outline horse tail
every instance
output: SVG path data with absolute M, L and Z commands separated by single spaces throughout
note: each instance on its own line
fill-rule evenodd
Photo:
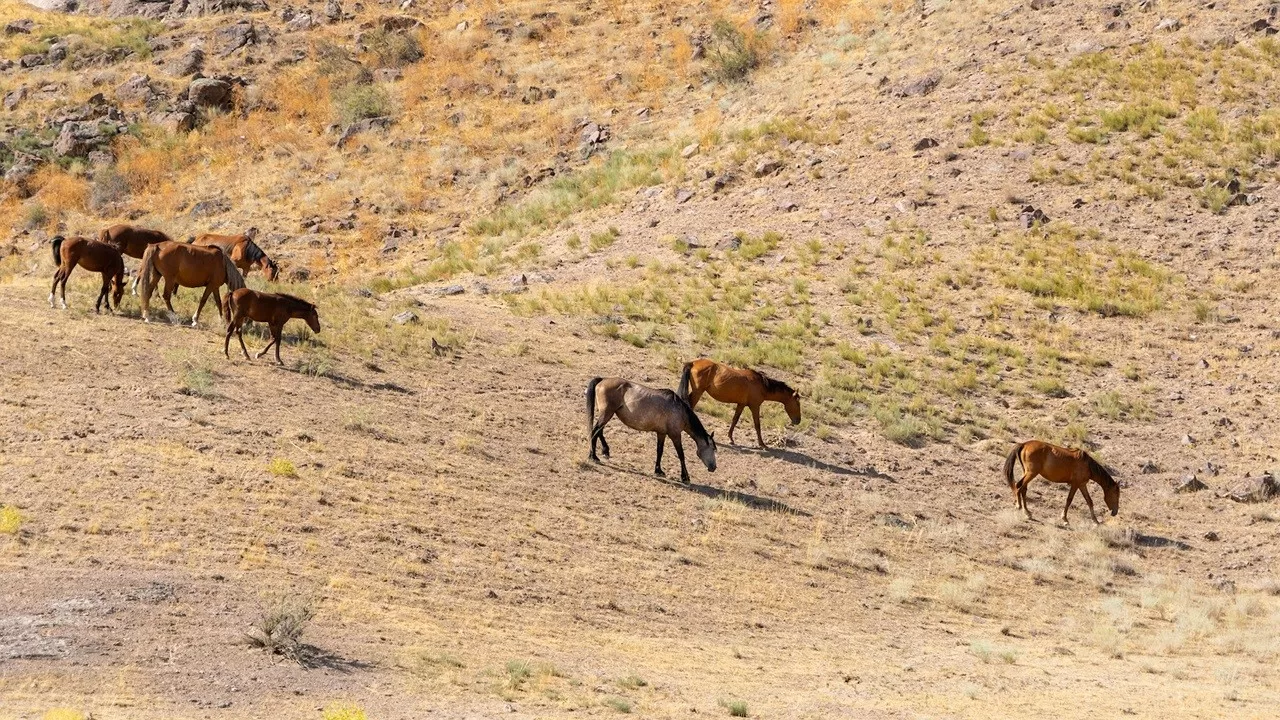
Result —
M 139 290 L 143 298 L 148 298 L 159 280 L 159 273 L 155 265 L 155 256 L 157 252 L 158 244 L 148 244 L 142 256 L 139 271 Z
M 689 389 L 691 378 L 692 369 L 694 364 L 692 361 L 686 363 L 683 367 L 677 393 L 682 400 L 688 403 L 689 397 Z
M 58 235 L 53 238 L 52 243 L 52 252 L 54 264 L 57 266 L 61 266 L 61 261 L 60 250 L 62 245 L 65 240 L 64 236 Z
M 1014 470 L 1015 462 L 1020 462 L 1020 454 L 1022 450 L 1027 443 L 1023 442 L 1016 445 L 1010 452 L 1005 461 L 1003 468 L 1003 472 L 1006 482 L 1011 489 L 1015 486 L 1014 476 Z
M 603 378 L 597 377 L 588 382 L 585 393 L 586 397 L 586 408 L 588 424 L 588 433 L 590 437 L 594 428 L 596 409 L 596 388 Z

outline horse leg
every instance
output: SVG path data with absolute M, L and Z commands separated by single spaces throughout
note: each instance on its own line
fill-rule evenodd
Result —
M 750 406 L 751 413 L 754 427 L 760 449 L 767 449 L 762 437 L 759 416 L 758 418 L 759 406 Z
M 1100 524 L 1095 512 L 1093 503 L 1090 495 L 1087 490 L 1088 487 L 1081 485 L 1080 490 L 1089 508 L 1093 520 L 1096 524 Z
M 1023 510 L 1025 515 L 1028 520 L 1033 519 L 1027 506 L 1027 489 L 1030 483 L 1037 474 L 1029 470 L 1025 470 L 1023 479 L 1018 483 L 1018 494 L 1020 501 L 1020 506 Z
M 1064 524 L 1069 524 L 1068 513 L 1070 507 L 1072 503 L 1077 490 L 1076 486 L 1072 486 L 1069 491 L 1063 512 L 1062 519 Z
M 245 345 L 243 338 L 242 330 L 244 322 L 243 320 L 238 324 L 236 326 L 236 333 L 246 360 L 250 360 L 250 356 Z
M 686 464 L 685 456 L 682 444 L 682 435 L 678 433 L 671 437 L 672 443 L 679 459 L 681 471 L 681 481 L 685 484 L 691 483 Z
M 65 310 L 68 308 L 66 297 L 66 285 L 74 266 L 69 266 L 62 275 L 60 297 L 61 308 Z
M 230 322 L 227 326 L 224 342 L 224 355 L 229 361 L 229 342 L 236 329 Z
M 49 305 L 51 309 L 55 307 L 55 298 L 58 286 L 62 276 L 62 269 L 60 266 L 55 272 L 54 278 L 49 297 Z
M 597 440 L 599 443 L 602 451 L 605 458 L 610 458 L 610 452 L 609 447 L 604 435 L 604 429 L 608 422 L 613 418 L 615 411 L 606 404 L 601 409 L 598 414 L 592 427 L 591 438 L 591 449 L 589 458 L 596 462 L 601 462 L 596 454 Z
M 691 408 L 695 408 L 703 393 L 701 388 L 692 389 L 689 394 L 688 404 L 689 404 Z
M 284 365 L 284 364 L 281 358 L 281 343 L 283 324 L 271 328 L 275 343 L 275 356 L 279 365 Z
M 665 473 L 662 468 L 661 463 L 665 445 L 666 435 L 661 432 L 656 433 L 657 439 L 657 448 L 654 474 L 659 477 L 665 477 Z
M 206 287 L 201 299 L 198 304 L 197 309 L 193 317 L 191 325 L 193 327 L 197 327 L 198 322 L 198 318 L 207 300 L 214 291 L 214 287 Z
M 168 278 L 164 278 L 164 287 L 162 293 L 162 297 L 169 312 L 173 315 L 177 314 L 172 305 L 172 298 L 176 288 L 176 282 L 171 282 Z
M 728 437 L 731 445 L 736 444 L 734 441 L 733 433 L 745 406 L 740 404 L 735 408 L 735 413 L 730 426 Z

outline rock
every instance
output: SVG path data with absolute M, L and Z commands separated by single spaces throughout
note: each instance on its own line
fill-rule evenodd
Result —
M 1218 533 L 1214 531 L 1207 531 L 1203 536 L 1204 539 L 1215 542 L 1220 540 L 1220 537 Z
M 757 163 L 754 170 L 754 175 L 758 178 L 779 173 L 783 167 L 783 163 L 775 158 L 765 158 Z
M 527 276 L 523 274 L 511 277 L 509 292 L 522 292 L 527 289 L 528 281 Z
M 166 64 L 164 69 L 167 74 L 176 77 L 185 77 L 196 74 L 202 70 L 205 57 L 203 50 L 199 48 L 193 48 L 182 55 Z
M 1119 3 L 1113 3 L 1104 6 L 1099 10 L 1104 17 L 1120 17 L 1123 13 L 1123 4 Z
M 940 145 L 939 141 L 933 138 L 926 137 L 921 139 L 913 146 L 913 150 L 917 152 L 932 148 L 936 148 Z
M 107 167 L 115 163 L 116 158 L 111 151 L 103 149 L 89 151 L 87 158 L 90 165 L 94 167 Z
M 1269 471 L 1256 478 L 1248 478 L 1226 495 L 1227 498 L 1240 503 L 1259 503 L 1268 501 L 1280 494 L 1280 485 Z
M 192 217 L 207 217 L 227 212 L 230 208 L 230 204 L 225 199 L 219 198 L 203 200 L 194 204 L 188 214 Z
M 942 76 L 940 72 L 934 71 L 923 76 L 905 81 L 893 87 L 890 91 L 891 96 L 902 98 L 921 96 L 925 96 L 934 90 L 940 82 Z
M 222 27 L 214 31 L 213 38 L 214 43 L 218 50 L 219 56 L 224 58 L 229 56 L 240 49 L 257 42 L 257 29 L 251 20 L 240 20 L 233 24 Z
M 150 78 L 144 74 L 135 74 L 115 88 L 115 95 L 118 100 L 127 103 L 134 102 L 147 103 L 155 97 L 155 92 L 152 87 Z
M 1184 434 L 1180 442 L 1184 445 L 1194 445 L 1196 441 L 1192 436 L 1188 434 Z
M 1155 31 L 1165 31 L 1172 32 L 1181 28 L 1182 24 L 1180 20 L 1176 18 L 1163 18 L 1155 27 Z
M 726 173 L 716 177 L 712 182 L 712 191 L 717 192 L 727 187 L 736 179 L 734 175 Z
M 887 151 L 892 148 L 892 142 L 888 141 L 878 141 L 872 146 L 875 150 L 883 152 L 883 151 Z
M 694 198 L 694 193 L 687 189 L 676 189 L 674 197 L 677 204 L 683 204 Z
M 23 158 L 13 163 L 4 174 L 4 180 L 21 188 L 25 188 L 25 184 L 30 178 L 34 176 L 39 166 L 35 159 L 29 158 Z
M 794 212 L 799 209 L 799 205 L 793 201 L 782 201 L 776 206 L 779 211 L 784 212 Z
M 916 205 L 914 201 L 909 198 L 902 198 L 897 201 L 894 204 L 895 209 L 904 214 L 912 212 L 916 209 Z
M 339 0 L 326 0 L 324 10 L 324 16 L 329 23 L 335 23 L 341 21 L 344 17 L 343 9 Z
M 1024 229 L 1028 229 L 1034 226 L 1048 223 L 1050 219 L 1047 215 L 1037 208 L 1030 205 L 1025 205 L 1022 209 L 1019 215 L 1019 220 L 1020 226 Z
M 723 251 L 727 251 L 736 250 L 741 247 L 741 238 L 736 235 L 730 235 L 719 241 L 716 245 L 716 249 Z
M 1237 590 L 1237 586 L 1235 582 L 1229 579 L 1221 578 L 1214 582 L 1214 587 L 1221 592 L 1228 594 L 1235 594 Z
M 27 91 L 25 87 L 21 87 L 5 94 L 2 103 L 4 109 L 8 111 L 14 111 L 19 105 L 27 96 Z
M 33 20 L 24 18 L 10 22 L 4 27 L 4 35 L 30 34 L 35 25 Z
M 1110 32 L 1115 32 L 1129 30 L 1131 26 L 1127 19 L 1117 19 L 1109 21 L 1104 27 L 1104 30 Z
M 97 122 L 91 121 L 69 121 L 63 124 L 53 147 L 54 154 L 63 157 L 85 157 L 91 151 L 110 140 L 104 135 Z
M 58 42 L 51 45 L 46 54 L 46 60 L 48 64 L 55 65 L 65 60 L 68 54 L 69 46 L 66 42 Z
M 398 68 L 379 68 L 374 73 L 374 77 L 377 82 L 384 83 L 396 82 L 403 79 L 403 72 Z
M 212 78 L 201 78 L 192 81 L 187 90 L 187 98 L 198 108 L 211 108 L 225 110 L 231 107 L 232 96 L 230 83 L 220 79 Z
M 1154 461 L 1148 460 L 1140 464 L 1140 474 L 1155 474 L 1160 472 L 1158 467 Z
M 1208 486 L 1193 474 L 1187 476 L 1175 487 L 1174 492 L 1180 494 L 1193 493 L 1208 489 Z
M 1039 10 L 1056 6 L 1058 4 L 1058 0 L 1030 0 L 1030 8 L 1034 10 Z
M 692 157 L 698 153 L 700 148 L 699 143 L 695 142 L 683 148 L 680 154 L 682 158 L 687 159 Z
M 346 128 L 337 141 L 335 146 L 339 149 L 343 148 L 346 144 L 358 134 L 375 130 L 387 130 L 393 122 L 392 118 L 384 116 L 384 117 L 367 118 L 354 123 Z
M 391 319 L 395 324 L 400 325 L 419 322 L 419 316 L 412 310 L 407 310 L 405 311 L 393 316 Z
M 534 104 L 539 102 L 544 98 L 544 93 L 542 89 L 535 86 L 532 86 L 526 89 L 521 99 L 522 104 Z
M 1273 35 L 1277 33 L 1277 29 L 1270 24 L 1270 20 L 1267 18 L 1261 18 L 1251 23 L 1247 26 L 1247 29 L 1253 32 L 1260 32 L 1267 35 Z
M 23 68 L 31 68 L 46 64 L 46 56 L 42 54 L 28 54 L 22 56 L 19 60 L 19 65 Z
M 465 292 L 465 288 L 461 285 L 456 284 L 454 285 L 446 286 L 438 289 L 437 294 L 444 296 L 451 296 L 461 294 Z
M 196 115 L 186 112 L 177 111 L 173 112 L 163 112 L 153 113 L 150 117 L 152 123 L 161 127 L 171 134 L 177 134 L 191 131 L 195 127 Z

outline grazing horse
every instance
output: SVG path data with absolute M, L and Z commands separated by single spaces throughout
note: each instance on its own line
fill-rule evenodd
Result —
M 121 254 L 131 257 L 141 259 L 149 246 L 163 242 L 171 241 L 170 237 L 161 231 L 137 227 L 125 224 L 116 224 L 101 231 L 98 241 L 113 246 Z M 138 295 L 138 289 L 139 277 L 135 276 L 132 286 L 132 295 Z
M 91 272 L 99 272 L 102 276 L 102 286 L 94 308 L 96 314 L 105 300 L 109 313 L 112 309 L 112 298 L 108 297 L 114 283 L 114 305 L 118 308 L 123 295 L 124 264 L 120 253 L 113 247 L 94 240 L 82 237 L 65 238 L 57 235 L 52 242 L 53 261 L 58 264 L 49 298 L 50 308 L 54 307 L 55 295 L 61 283 L 61 307 L 66 310 L 66 283 L 71 273 L 77 265 Z
M 729 431 L 730 444 L 734 444 L 733 433 L 745 406 L 750 408 L 754 426 L 760 448 L 766 447 L 761 434 L 759 412 L 760 405 L 766 401 L 782 403 L 793 425 L 802 421 L 798 393 L 784 382 L 775 380 L 755 370 L 734 368 L 708 359 L 699 359 L 685 364 L 679 386 L 679 394 L 692 408 L 696 406 L 703 393 L 707 393 L 717 401 L 737 405 Z
M 657 436 L 657 452 L 654 471 L 657 476 L 665 476 L 661 463 L 666 439 L 671 440 L 680 462 L 682 482 L 688 484 L 690 480 L 686 465 L 681 433 L 688 433 L 695 441 L 698 456 L 709 472 L 716 471 L 716 445 L 713 435 L 708 433 L 692 408 L 672 391 L 654 389 L 619 378 L 594 378 L 588 383 L 585 393 L 591 449 L 589 458 L 597 463 L 596 447 L 598 441 L 606 459 L 611 454 L 603 432 L 606 425 L 615 415 L 627 426 L 645 432 L 654 432 Z
M 271 335 L 271 342 L 255 355 L 259 358 L 275 345 L 277 362 L 283 365 L 280 355 L 280 343 L 283 327 L 288 320 L 295 318 L 303 319 L 314 333 L 321 331 L 317 308 L 314 304 L 291 295 L 259 292 L 246 287 L 230 292 L 228 299 L 231 314 L 224 343 L 224 354 L 229 360 L 229 343 L 232 333 L 236 333 L 245 356 L 249 360 L 249 355 L 242 336 L 242 327 L 246 319 L 268 324 Z
M 229 293 L 244 287 L 243 277 L 224 251 L 215 247 L 201 247 L 170 241 L 149 246 L 143 254 L 140 271 L 142 298 L 141 302 L 144 321 L 149 322 L 149 307 L 150 297 L 162 276 L 164 280 L 163 298 L 169 311 L 174 312 L 171 299 L 174 290 L 177 286 L 206 288 L 190 324 L 197 326 L 199 315 L 211 293 L 226 322 L 231 321 L 228 307 L 223 305 L 218 289 L 226 283 Z
M 1015 495 L 1016 506 L 1023 510 L 1027 518 L 1032 519 L 1026 504 L 1026 494 L 1029 483 L 1038 475 L 1051 482 L 1070 483 L 1070 488 L 1062 517 L 1064 523 L 1068 522 L 1067 513 L 1078 490 L 1083 495 L 1095 523 L 1099 523 L 1092 500 L 1087 490 L 1087 484 L 1091 479 L 1102 487 L 1106 504 L 1112 516 L 1118 514 L 1120 488 L 1106 467 L 1082 450 L 1059 447 L 1042 441 L 1032 440 L 1016 445 L 1006 458 L 1003 469 L 1005 480 Z M 1014 461 L 1021 462 L 1024 472 L 1022 479 L 1014 482 Z
M 242 235 L 229 235 L 203 234 L 196 237 L 193 243 L 198 246 L 216 246 L 223 249 L 243 274 L 247 275 L 254 268 L 260 268 L 268 282 L 275 282 L 280 269 L 253 240 L 257 234 L 257 228 L 251 228 Z

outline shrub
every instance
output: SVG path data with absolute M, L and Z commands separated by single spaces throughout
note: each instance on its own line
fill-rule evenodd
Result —
M 14 506 L 6 506 L 0 509 L 0 534 L 17 534 L 25 520 L 24 516 Z
M 713 75 L 723 81 L 732 82 L 745 80 L 752 70 L 760 64 L 765 45 L 763 35 L 753 30 L 744 31 L 726 19 L 718 19 L 712 26 L 710 47 L 708 53 L 708 58 L 713 64 Z
M 334 101 L 339 118 L 346 123 L 353 123 L 360 120 L 391 115 L 394 110 L 392 99 L 384 87 L 377 84 L 350 84 L 334 92 Z
M 247 637 L 251 645 L 265 649 L 272 653 L 299 659 L 303 649 L 301 639 L 306 627 L 314 616 L 314 608 L 311 602 L 307 600 L 281 600 L 263 611 L 247 632 Z M 329 717 L 327 711 L 325 717 Z
M 366 50 L 374 56 L 378 67 L 400 67 L 414 63 L 424 58 L 424 51 L 416 37 L 402 32 L 393 32 L 377 29 L 365 34 L 363 41 Z
M 738 700 L 720 700 L 719 704 L 723 707 L 728 710 L 729 714 L 734 717 L 748 717 L 748 708 L 746 702 Z
M 604 701 L 604 705 L 605 705 L 621 713 L 628 714 L 632 712 L 632 704 L 624 698 L 610 698 Z
M 267 469 L 273 476 L 295 478 L 298 476 L 295 464 L 285 458 L 274 458 L 268 464 Z
M 367 715 L 365 711 L 357 705 L 348 703 L 335 703 L 326 707 L 323 711 L 322 716 L 322 720 L 367 720 Z
M 130 183 L 127 178 L 113 168 L 105 168 L 95 173 L 91 187 L 89 201 L 90 209 L 100 213 L 126 201 L 131 191 Z

